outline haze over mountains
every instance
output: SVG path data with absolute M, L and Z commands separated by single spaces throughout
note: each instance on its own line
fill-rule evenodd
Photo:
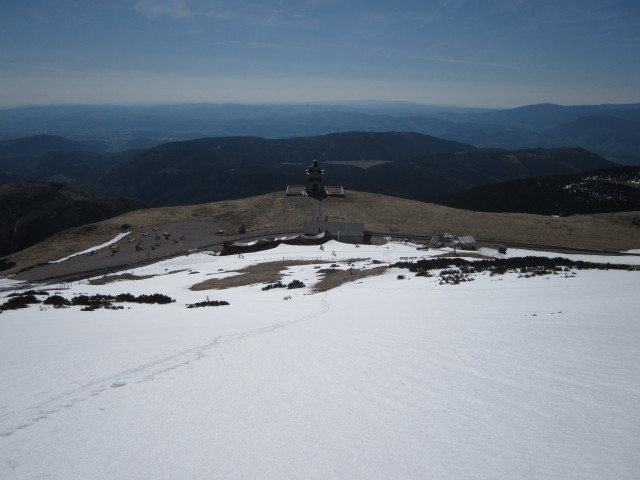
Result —
M 320 104 L 196 104 L 143 106 L 44 106 L 0 110 L 0 139 L 11 139 L 40 134 L 52 134 L 92 143 L 95 148 L 109 151 L 148 147 L 172 141 L 208 137 L 233 136 L 258 136 L 266 138 L 283 138 L 318 135 L 349 131 L 400 131 L 415 132 L 471 144 L 477 147 L 491 147 L 514 149 L 542 147 L 579 146 L 620 164 L 640 164 L 640 104 L 565 106 L 550 104 L 541 104 L 501 110 L 475 109 L 396 102 L 345 102 Z

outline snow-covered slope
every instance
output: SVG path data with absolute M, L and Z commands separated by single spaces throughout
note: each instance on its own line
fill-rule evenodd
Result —
M 0 314 L 0 477 L 6 479 L 48 478 L 59 479 L 516 479 L 636 479 L 640 471 L 640 385 L 640 325 L 637 296 L 640 271 L 577 271 L 572 274 L 533 277 L 475 275 L 476 280 L 458 285 L 439 285 L 437 278 L 416 277 L 406 270 L 392 269 L 316 294 L 310 288 L 319 278 L 320 258 L 337 264 L 339 269 L 370 269 L 385 263 L 443 253 L 416 250 L 414 245 L 355 246 L 329 242 L 322 251 L 315 247 L 281 246 L 274 250 L 240 256 L 221 257 L 199 254 L 164 261 L 129 273 L 155 277 L 90 286 L 85 280 L 59 292 L 68 299 L 78 294 L 163 293 L 177 300 L 169 305 L 124 304 L 124 310 L 81 311 L 79 307 L 56 309 L 39 305 Z M 285 281 L 302 280 L 306 288 L 262 291 L 263 284 L 219 290 L 191 291 L 189 287 L 206 279 L 230 277 L 248 265 L 283 259 L 307 259 L 319 262 L 289 267 Z M 229 306 L 186 309 L 186 305 L 208 299 L 229 301 Z M 588 260 L 639 264 L 639 256 L 589 258 Z M 2 303 L 11 291 L 0 293 Z M 510 256 L 532 253 L 509 251 Z

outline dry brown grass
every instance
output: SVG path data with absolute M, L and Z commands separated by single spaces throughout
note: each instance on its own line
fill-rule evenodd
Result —
M 383 265 L 367 269 L 352 269 L 348 270 L 332 269 L 324 269 L 319 272 L 323 274 L 323 278 L 314 286 L 314 292 L 325 292 L 346 283 L 357 281 L 367 277 L 382 274 L 389 266 Z
M 121 273 L 123 274 L 106 275 L 102 277 L 94 278 L 89 280 L 89 284 L 94 285 L 103 285 L 120 281 L 132 281 L 143 280 L 151 278 L 158 276 L 159 275 L 137 275 L 129 273 Z M 187 270 L 183 269 L 181 270 L 176 270 L 162 274 L 167 275 L 178 273 Z
M 194 285 L 189 289 L 193 291 L 199 291 L 217 289 L 223 289 L 253 285 L 263 283 L 275 283 L 282 280 L 282 272 L 290 266 L 301 265 L 319 264 L 328 262 L 316 261 L 293 260 L 289 261 L 282 261 L 268 262 L 252 265 L 240 270 L 234 271 L 240 275 L 218 279 L 209 279 Z
M 521 242 L 598 250 L 619 251 L 640 248 L 640 211 L 590 215 L 580 215 L 558 218 L 537 215 L 477 212 L 456 209 L 404 199 L 348 190 L 344 198 L 328 198 L 321 203 L 320 218 L 332 221 L 362 222 L 367 230 L 406 235 L 428 235 L 445 232 L 458 235 L 472 235 L 476 238 L 499 242 Z M 303 231 L 305 219 L 311 219 L 310 200 L 304 197 L 286 197 L 282 191 L 250 198 L 199 205 L 158 208 L 134 211 L 105 221 L 63 231 L 37 245 L 11 255 L 8 259 L 17 265 L 3 274 L 12 273 L 22 268 L 57 259 L 108 241 L 121 232 L 123 224 L 130 224 L 134 236 L 150 231 L 156 226 L 167 227 L 178 222 L 202 222 L 224 230 L 235 229 L 241 224 L 246 225 L 248 233 L 268 236 L 270 232 L 282 230 Z
M 267 262 L 249 266 L 243 269 L 229 272 L 239 273 L 239 275 L 218 279 L 209 279 L 194 285 L 190 288 L 192 291 L 217 290 L 261 284 L 272 284 L 283 280 L 283 273 L 288 267 L 298 265 L 317 265 L 333 263 L 329 261 L 297 260 L 283 261 Z M 337 287 L 345 283 L 360 280 L 367 277 L 383 273 L 388 267 L 384 265 L 368 269 L 352 269 L 346 270 L 331 268 L 317 270 L 323 276 L 313 289 L 314 292 L 324 292 Z M 346 261 L 341 263 L 352 263 L 352 261 Z
M 126 281 L 133 280 L 131 281 L 139 280 L 143 280 L 154 277 L 156 275 L 136 275 L 128 273 L 124 273 L 117 275 L 109 275 L 97 278 L 91 279 L 88 283 L 92 285 L 103 285 L 120 281 Z

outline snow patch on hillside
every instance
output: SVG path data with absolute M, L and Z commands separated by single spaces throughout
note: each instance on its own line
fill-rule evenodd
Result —
M 86 254 L 106 248 L 116 243 L 121 239 L 125 237 L 131 233 L 126 231 L 125 233 L 121 233 L 117 235 L 111 240 L 100 245 L 96 246 L 90 248 L 73 254 L 55 261 L 51 261 L 50 263 L 59 263 L 69 259 L 73 257 Z
M 0 314 L 0 477 L 10 479 L 42 478 L 265 479 L 299 478 L 320 479 L 470 479 L 633 479 L 640 470 L 638 446 L 640 390 L 640 323 L 636 315 L 640 272 L 586 270 L 568 278 L 558 275 L 533 277 L 474 275 L 474 282 L 439 286 L 437 278 L 415 277 L 405 269 L 388 268 L 384 273 L 341 285 L 323 294 L 310 289 L 322 277 L 318 270 L 334 263 L 343 271 L 433 256 L 445 251 L 417 251 L 413 244 L 391 243 L 384 246 L 356 246 L 330 242 L 324 248 L 285 246 L 240 257 L 193 254 L 130 270 L 135 275 L 156 275 L 146 280 L 125 280 L 103 285 L 75 282 L 57 293 L 69 298 L 80 294 L 163 293 L 177 300 L 169 305 L 125 304 L 125 310 L 80 311 L 79 307 L 59 309 L 37 305 Z M 302 280 L 306 288 L 262 291 L 263 284 L 196 292 L 190 286 L 211 278 L 235 275 L 246 266 L 283 259 L 305 259 L 313 263 L 288 267 L 286 281 Z M 572 259 L 639 264 L 638 256 L 622 257 L 570 255 Z M 229 306 L 187 309 L 185 305 L 208 299 L 229 301 Z M 508 256 L 559 254 L 509 250 Z

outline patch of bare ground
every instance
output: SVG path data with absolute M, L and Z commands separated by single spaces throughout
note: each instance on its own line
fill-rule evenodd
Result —
M 138 275 L 127 273 L 121 273 L 123 274 L 107 275 L 89 280 L 89 284 L 94 285 L 103 285 L 120 281 L 132 281 L 143 280 L 151 278 L 158 276 L 159 275 Z M 162 275 L 166 275 L 178 273 L 187 270 L 184 269 L 180 270 L 175 270 Z
M 263 283 L 274 283 L 282 280 L 284 270 L 290 266 L 329 263 L 316 260 L 296 260 L 286 261 L 282 261 L 268 262 L 252 265 L 240 270 L 232 271 L 241 274 L 230 277 L 218 279 L 210 279 L 193 285 L 189 290 L 197 291 L 232 288 L 253 285 Z
M 345 283 L 357 281 L 370 276 L 380 275 L 389 267 L 385 265 L 384 265 L 366 269 L 357 269 L 353 268 L 348 270 L 334 269 L 323 269 L 318 272 L 323 274 L 323 278 L 314 286 L 313 291 L 316 292 L 324 292 L 340 286 Z
M 126 273 L 122 274 L 116 275 L 109 275 L 97 278 L 90 279 L 88 283 L 92 285 L 103 285 L 119 281 L 138 280 L 143 280 L 154 277 L 156 275 L 137 275 Z

